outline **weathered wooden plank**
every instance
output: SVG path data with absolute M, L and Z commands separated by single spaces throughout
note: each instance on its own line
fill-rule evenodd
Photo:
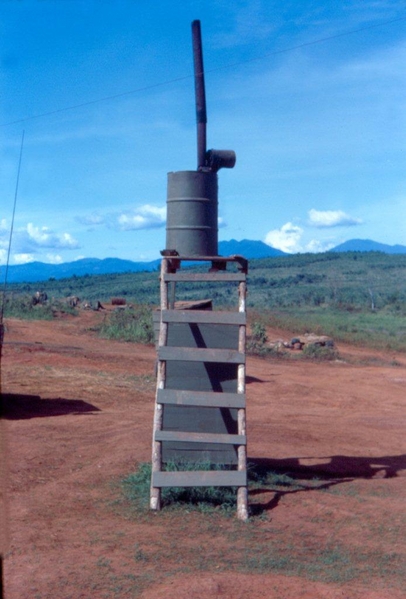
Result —
M 194 323 L 198 324 L 202 323 L 215 324 L 246 325 L 246 313 L 240 312 L 211 311 L 195 310 L 164 310 L 162 313 L 162 321 L 169 323 Z
M 182 261 L 197 262 L 205 262 L 210 261 L 212 264 L 212 268 L 216 270 L 223 270 L 227 263 L 237 263 L 240 270 L 246 274 L 248 271 L 248 263 L 247 259 L 240 255 L 233 255 L 228 257 L 218 256 L 177 256 L 165 249 L 161 254 L 163 255 L 163 259 L 168 261 L 170 265 L 169 270 L 175 271 L 180 268 Z
M 163 260 L 161 264 L 160 292 L 161 298 L 161 311 L 168 308 L 168 285 L 163 282 L 164 276 L 168 269 L 168 263 Z M 158 441 L 153 440 L 152 447 L 152 472 L 160 471 L 162 467 L 162 444 Z M 163 417 L 163 406 L 156 401 L 155 402 L 153 429 L 154 433 L 162 429 Z M 151 484 L 150 493 L 150 508 L 154 510 L 160 510 L 161 504 L 161 492 L 160 488 L 154 488 Z M 165 388 L 166 372 L 166 362 L 159 362 L 157 369 L 157 390 Z M 160 321 L 159 332 L 159 345 L 166 345 L 168 333 L 168 324 Z
M 238 282 L 246 280 L 246 274 L 241 272 L 237 273 L 228 273 L 219 271 L 221 272 L 205 273 L 187 272 L 169 273 L 164 275 L 164 282 L 170 282 L 172 281 L 181 282 Z
M 238 488 L 237 497 L 237 514 L 239 519 L 244 521 L 248 519 L 248 490 L 246 486 L 242 486 Z M 237 450 L 238 456 L 238 471 L 246 471 L 247 467 L 247 450 L 246 446 L 239 445 Z M 245 365 L 238 365 L 237 384 L 238 393 L 245 393 L 246 378 Z M 239 311 L 245 313 L 246 305 L 246 282 L 239 282 Z M 246 416 L 245 409 L 238 409 L 238 433 L 241 435 L 246 435 Z M 245 352 L 246 342 L 246 326 L 239 326 L 239 337 L 238 348 L 240 352 Z
M 158 357 L 160 361 L 172 360 L 179 361 L 202 362 L 208 362 L 238 364 L 245 364 L 245 354 L 236 350 L 226 349 L 198 348 L 170 347 L 158 347 Z
M 195 442 L 198 443 L 212 443 L 236 445 L 246 445 L 246 436 L 244 435 L 223 434 L 213 433 L 190 432 L 176 431 L 172 431 L 156 430 L 154 437 L 155 441 Z
M 159 389 L 157 395 L 157 402 L 163 404 L 167 404 L 189 406 L 215 407 L 224 408 L 245 408 L 246 404 L 246 395 L 237 393 L 204 392 L 167 389 Z
M 212 299 L 205 299 L 203 300 L 181 300 L 175 301 L 174 305 L 174 309 L 179 310 L 212 310 Z
M 177 487 L 220 486 L 237 486 L 239 487 L 247 485 L 247 476 L 246 472 L 236 471 L 181 471 L 171 472 L 161 471 L 152 473 L 152 485 L 155 487 Z

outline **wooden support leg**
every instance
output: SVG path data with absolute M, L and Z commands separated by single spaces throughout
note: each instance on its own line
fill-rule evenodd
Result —
M 237 517 L 244 521 L 248 519 L 248 491 L 247 486 L 237 488 Z M 245 364 L 238 365 L 237 382 L 237 392 L 244 395 L 246 388 L 245 377 L 246 373 L 245 368 Z M 246 446 L 242 445 L 238 447 L 238 471 L 247 471 L 247 453 Z M 246 436 L 246 413 L 245 409 L 238 409 L 238 434 Z M 239 284 L 239 312 L 245 312 L 246 284 L 244 281 Z M 246 343 L 246 326 L 239 326 L 239 332 L 238 349 L 240 353 L 245 353 Z
M 153 427 L 152 456 L 152 475 L 156 472 L 162 471 L 162 443 L 155 440 L 155 433 L 162 430 L 163 416 L 163 405 L 158 403 L 158 390 L 165 388 L 166 374 L 166 362 L 159 360 L 157 374 L 157 394 L 155 404 Z M 168 287 L 164 280 L 164 276 L 168 270 L 168 262 L 163 258 L 161 268 L 161 315 L 163 310 L 168 309 Z M 150 510 L 161 510 L 161 487 L 153 487 L 151 480 L 150 501 Z M 167 323 L 162 322 L 162 316 L 161 318 L 159 337 L 159 346 L 165 346 L 167 341 Z
M 152 459 L 152 473 L 160 471 L 162 466 L 162 453 L 161 442 L 153 440 Z M 150 502 L 150 510 L 161 510 L 161 489 L 158 487 L 153 487 L 151 481 Z M 162 429 L 162 405 L 156 404 L 155 406 L 154 421 L 153 425 L 154 431 Z
M 246 521 L 248 520 L 248 490 L 246 486 L 242 487 L 239 487 L 237 493 L 237 517 L 239 520 Z

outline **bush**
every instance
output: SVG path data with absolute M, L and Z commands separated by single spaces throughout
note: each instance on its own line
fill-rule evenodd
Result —
M 303 356 L 309 359 L 320 361 L 329 361 L 338 359 L 339 354 L 337 350 L 333 347 L 324 346 L 320 346 L 315 344 L 310 343 L 305 345 L 302 351 Z
M 265 345 L 268 339 L 265 325 L 259 321 L 253 321 L 251 328 L 251 337 L 248 342 L 246 350 L 250 353 L 261 355 L 267 353 L 269 348 L 266 348 Z
M 52 309 L 49 303 L 33 305 L 32 298 L 30 295 L 20 294 L 19 295 L 6 297 L 4 301 L 4 315 L 7 317 L 11 317 L 21 319 L 51 320 L 53 317 Z
M 152 316 L 152 310 L 147 306 L 134 306 L 123 309 L 120 309 L 111 313 L 105 320 L 101 327 L 99 332 L 100 336 L 110 339 L 113 339 L 139 343 L 149 344 L 154 342 L 154 334 Z
M 265 326 L 261 323 L 261 322 L 257 321 L 252 324 L 252 339 L 257 343 L 263 344 L 267 342 L 268 339 Z

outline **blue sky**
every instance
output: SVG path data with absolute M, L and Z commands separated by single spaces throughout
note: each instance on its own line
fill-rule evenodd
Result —
M 201 19 L 202 27 L 208 118 L 208 148 L 236 150 L 236 168 L 219 171 L 219 239 L 259 239 L 288 252 L 323 251 L 353 237 L 406 246 L 406 93 L 406 3 L 402 0 L 285 1 L 267 0 L 158 0 L 1 0 L 0 11 L 1 102 L 0 107 L 1 162 L 0 169 L 0 265 L 6 262 L 22 131 L 25 135 L 10 261 L 11 265 L 35 260 L 58 263 L 85 257 L 116 257 L 134 260 L 154 260 L 165 246 L 166 172 L 196 169 L 196 145 L 191 20 Z

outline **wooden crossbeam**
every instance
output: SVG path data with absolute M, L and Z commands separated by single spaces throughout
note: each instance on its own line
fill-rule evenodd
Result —
M 245 364 L 245 354 L 236 350 L 226 349 L 171 347 L 166 346 L 158 348 L 158 359 L 162 361 L 172 360 L 179 361 L 227 363 L 236 364 Z
M 246 325 L 246 314 L 241 312 L 208 311 L 200 310 L 164 310 L 161 314 L 162 321 L 168 323 L 190 323 L 203 324 L 201 323 L 214 324 Z
M 245 471 L 178 471 L 174 472 L 161 471 L 152 473 L 152 483 L 154 487 L 188 487 L 211 486 L 245 486 L 247 483 L 247 476 Z
M 246 281 L 246 277 L 245 273 L 226 273 L 222 272 L 206 273 L 196 273 L 179 272 L 175 273 L 168 273 L 164 275 L 164 282 L 237 282 Z
M 210 392 L 190 391 L 167 389 L 159 389 L 157 395 L 157 402 L 161 404 L 166 404 L 188 406 L 210 407 L 229 408 L 245 408 L 246 402 L 246 398 L 245 393 L 232 393 Z
M 187 432 L 179 431 L 157 430 L 154 436 L 155 441 L 170 441 L 181 442 L 212 443 L 221 444 L 242 445 L 246 445 L 246 435 L 239 435 L 215 433 Z

